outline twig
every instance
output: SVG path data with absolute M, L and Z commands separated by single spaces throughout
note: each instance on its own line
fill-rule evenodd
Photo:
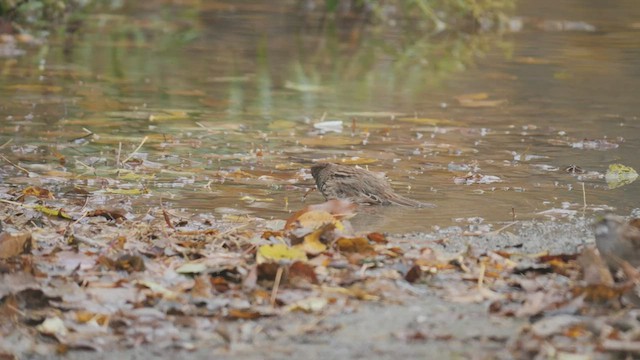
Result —
M 138 146 L 126 159 L 122 161 L 123 165 L 125 163 L 132 157 L 136 154 L 148 139 L 148 136 L 145 136 L 141 142 Z
M 24 172 L 28 175 L 30 174 L 30 171 L 14 163 L 7 158 L 3 155 L 0 155 L 0 157 L 1 157 L 10 164 L 20 170 Z
M 492 234 L 496 235 L 500 233 L 502 231 L 518 223 L 518 221 L 514 221 L 494 231 L 490 232 L 490 234 Z
M 120 159 L 122 147 L 122 142 L 119 142 L 119 145 L 117 153 L 116 162 L 116 168 L 119 169 L 120 167 Z
M 585 183 L 583 182 L 580 184 L 582 185 L 583 203 L 583 209 L 586 209 L 587 207 L 586 196 Z
M 278 290 L 282 276 L 283 272 L 283 268 L 284 267 L 280 266 L 277 271 L 274 283 L 274 286 L 272 290 L 270 301 L 271 307 L 275 307 L 276 298 Z
M 486 264 L 485 262 L 481 262 L 480 267 L 480 273 L 478 277 L 478 280 L 477 285 L 479 289 L 483 288 L 483 284 L 486 270 Z
M 13 138 L 10 138 L 9 140 L 4 143 L 5 144 L 0 145 L 0 149 L 4 148 L 5 147 L 10 144 L 13 140 Z

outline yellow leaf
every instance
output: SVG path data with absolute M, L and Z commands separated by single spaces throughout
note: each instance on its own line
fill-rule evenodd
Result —
M 299 216 L 297 220 L 302 228 L 318 228 L 328 224 L 336 222 L 336 221 L 333 215 L 326 211 L 308 211 Z
M 341 164 L 352 165 L 362 165 L 371 164 L 376 162 L 379 160 L 372 158 L 350 157 L 352 158 L 345 158 L 339 159 L 339 160 Z
M 155 174 L 139 174 L 132 172 L 122 172 L 124 173 L 119 173 L 118 178 L 122 180 L 134 180 L 132 181 L 141 180 L 150 180 L 155 178 Z
M 461 123 L 457 121 L 445 119 L 423 118 L 400 118 L 399 121 L 412 123 L 420 125 L 443 126 L 461 126 Z
M 327 250 L 327 246 L 320 241 L 320 236 L 326 231 L 326 227 L 322 227 L 309 234 L 305 236 L 303 242 L 293 247 L 303 251 L 307 254 L 312 255 L 317 255 Z
M 297 124 L 296 122 L 287 120 L 276 120 L 270 123 L 269 122 L 268 128 L 272 130 L 279 130 L 290 129 L 294 128 Z
M 52 193 L 48 190 L 40 187 L 34 186 L 30 186 L 22 190 L 23 197 L 24 196 L 33 196 L 42 199 L 54 199 L 54 197 Z
M 489 96 L 488 93 L 480 92 L 482 93 L 473 93 L 460 95 L 456 97 L 455 97 L 458 101 L 471 100 L 481 100 L 488 99 Z
M 42 84 L 17 84 L 15 85 L 6 86 L 7 89 L 14 90 L 33 92 L 59 92 L 63 90 L 63 88 L 59 86 L 46 85 Z
M 300 249 L 296 248 L 289 247 L 284 244 L 273 244 L 271 245 L 263 245 L 258 248 L 256 256 L 256 263 L 261 264 L 266 262 L 295 261 L 306 261 L 307 257 L 304 251 Z
M 638 178 L 638 174 L 633 168 L 620 164 L 610 164 L 608 169 L 605 175 L 605 179 L 609 188 L 612 189 L 623 186 L 629 184 L 633 182 Z
M 109 194 L 128 195 L 136 195 L 147 194 L 149 190 L 143 189 L 114 189 L 108 188 L 104 191 Z
M 32 208 L 37 211 L 44 213 L 46 215 L 51 216 L 55 216 L 66 219 L 71 220 L 73 218 L 61 209 L 56 209 L 41 205 L 36 205 Z

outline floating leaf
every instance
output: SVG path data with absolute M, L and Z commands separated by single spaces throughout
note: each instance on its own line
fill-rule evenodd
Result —
M 638 178 L 638 174 L 633 168 L 620 164 L 611 164 L 608 169 L 605 175 L 605 179 L 609 188 L 612 189 L 627 185 L 633 182 Z
M 155 178 L 155 174 L 140 174 L 132 172 L 128 171 L 130 172 L 120 172 L 118 175 L 118 179 L 125 180 L 135 181 L 142 180 L 151 180 Z
M 301 139 L 300 143 L 304 145 L 318 147 L 329 147 L 338 146 L 357 145 L 362 143 L 362 140 L 356 137 L 327 136 L 317 136 L 319 137 L 305 138 Z
M 326 88 L 322 86 L 312 84 L 308 84 L 296 83 L 290 81 L 286 81 L 284 85 L 284 88 L 301 92 L 305 93 L 309 93 L 322 92 L 326 90 Z
M 304 251 L 298 248 L 288 246 L 284 244 L 274 244 L 270 245 L 263 245 L 258 248 L 256 256 L 256 260 L 258 264 L 269 262 L 292 261 L 306 261 L 307 257 Z
M 378 159 L 372 158 L 352 157 L 350 158 L 343 158 L 339 159 L 340 164 L 353 165 L 363 165 L 370 164 L 374 163 L 378 161 Z
M 18 84 L 14 85 L 7 86 L 4 88 L 11 90 L 25 91 L 32 92 L 59 92 L 63 90 L 63 88 L 59 86 L 46 85 L 42 84 Z
M 126 195 L 138 195 L 147 194 L 149 191 L 146 189 L 117 189 L 107 188 L 104 192 L 109 194 Z
M 313 125 L 315 129 L 321 130 L 323 132 L 330 132 L 341 133 L 343 129 L 343 121 L 341 120 L 333 120 L 329 121 L 325 121 L 316 123 Z
M 404 118 L 398 119 L 398 121 L 407 122 L 416 124 L 420 125 L 443 126 L 460 126 L 463 124 L 453 120 L 444 119 L 426 118 L 417 118 Z
M 282 130 L 291 129 L 295 128 L 298 123 L 288 120 L 276 120 L 268 124 L 268 129 L 273 130 Z

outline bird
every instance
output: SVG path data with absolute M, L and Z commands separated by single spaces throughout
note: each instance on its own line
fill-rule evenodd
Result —
M 607 214 L 595 224 L 595 232 L 596 246 L 601 255 L 606 261 L 610 268 L 619 268 L 624 260 L 634 267 L 640 266 L 640 219 L 633 219 L 628 221 L 623 217 L 611 214 Z
M 361 205 L 399 205 L 409 207 L 433 207 L 433 205 L 428 203 L 424 203 L 398 195 L 394 191 L 383 174 L 379 173 L 374 173 L 362 168 L 324 162 L 315 164 L 311 168 L 311 173 L 315 181 L 318 190 L 324 196 L 326 200 L 339 199 L 346 199 L 354 203 Z

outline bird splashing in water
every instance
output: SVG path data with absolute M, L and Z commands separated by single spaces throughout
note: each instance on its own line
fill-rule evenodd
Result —
M 383 174 L 377 174 L 361 168 L 329 163 L 319 163 L 311 166 L 311 173 L 321 194 L 328 200 L 335 199 L 347 199 L 357 204 L 376 205 L 398 205 L 410 207 L 434 207 L 434 204 L 424 203 L 396 194 L 386 179 Z

